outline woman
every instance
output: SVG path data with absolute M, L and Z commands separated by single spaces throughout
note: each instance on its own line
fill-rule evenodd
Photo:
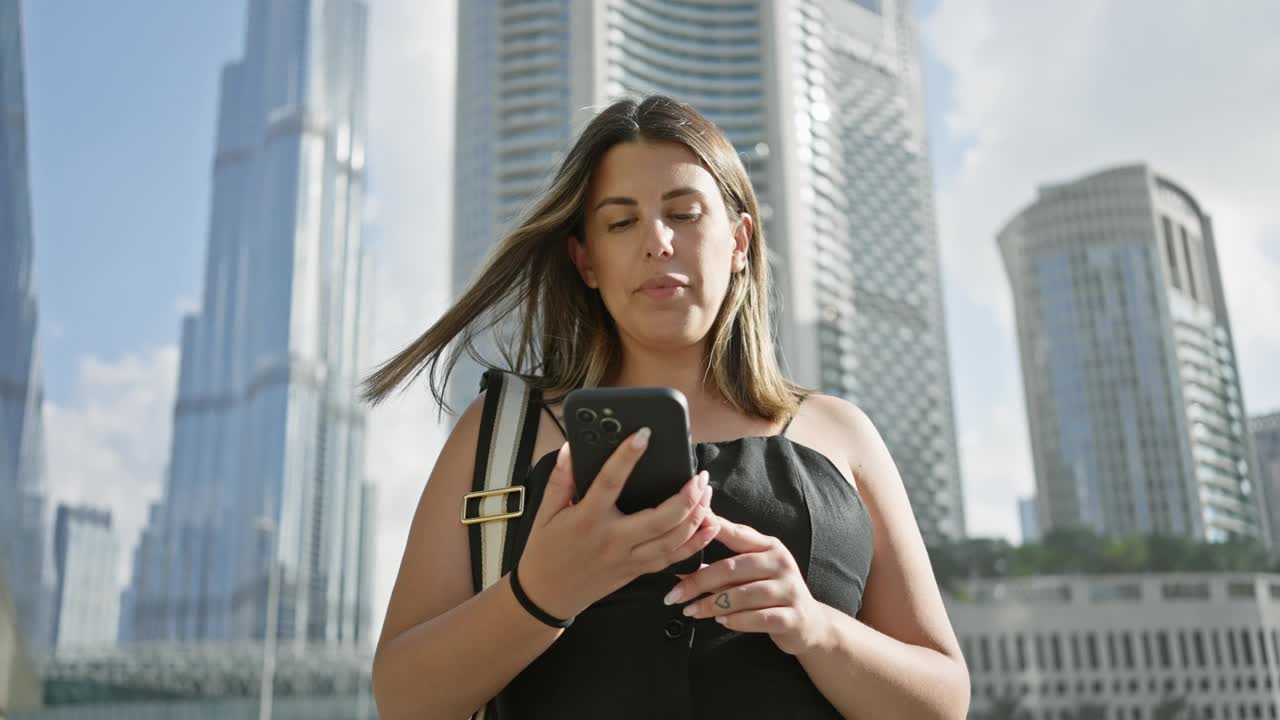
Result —
M 376 403 L 412 375 L 427 369 L 435 398 L 443 402 L 438 365 L 451 341 L 443 378 L 478 333 L 514 317 L 519 336 L 507 343 L 512 369 L 529 372 L 545 398 L 530 474 L 514 591 L 509 575 L 478 594 L 472 590 L 466 534 L 455 513 L 472 479 L 482 405 L 479 399 L 463 413 L 437 459 L 416 511 L 375 656 L 373 678 L 381 718 L 466 718 L 496 694 L 502 717 L 963 718 L 968 710 L 969 678 L 897 470 L 872 422 L 850 402 L 806 391 L 785 380 L 775 362 L 768 313 L 768 268 L 754 191 L 734 149 L 719 129 L 687 105 L 656 96 L 609 106 L 584 129 L 544 195 L 495 249 L 469 289 L 426 333 L 369 378 L 365 394 Z M 571 458 L 560 428 L 560 402 L 570 389 L 595 386 L 669 386 L 686 395 L 700 472 L 662 506 L 627 516 L 613 503 L 648 439 L 643 429 L 621 444 L 581 501 L 573 502 Z M 705 562 L 698 571 L 680 577 L 661 570 L 702 551 Z M 566 630 L 546 619 L 575 619 Z

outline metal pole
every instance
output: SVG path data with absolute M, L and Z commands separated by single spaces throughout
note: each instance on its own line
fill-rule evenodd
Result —
M 272 714 L 278 609 L 279 578 L 278 549 L 279 542 L 278 531 L 274 516 L 273 500 L 268 499 L 267 516 L 259 519 L 259 526 L 271 534 L 271 542 L 267 601 L 263 648 L 263 661 L 260 682 L 258 720 L 270 720 Z

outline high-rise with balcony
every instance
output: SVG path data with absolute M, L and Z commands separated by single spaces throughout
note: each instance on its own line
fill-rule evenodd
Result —
M 1038 512 L 1043 528 L 1087 527 L 1106 534 L 1164 533 L 1217 541 L 1245 537 L 1269 543 L 1269 524 L 1245 422 L 1241 385 L 1210 215 L 1186 188 L 1140 164 L 1104 170 L 1077 180 L 1041 187 L 1036 200 L 1011 219 L 997 237 L 1012 288 L 1037 489 Z
M 0 565 L 6 572 L 19 626 L 29 649 L 39 652 L 48 642 L 49 626 L 48 599 L 52 585 L 52 566 L 48 546 L 44 485 L 43 392 L 37 321 L 38 317 L 33 276 L 33 244 L 27 150 L 27 135 L 21 6 L 18 0 L 0 0 Z
M 779 302 L 774 307 L 783 364 L 796 381 L 855 402 L 875 420 L 898 464 L 926 540 L 962 536 L 965 528 L 956 445 L 916 33 L 909 0 L 545 0 L 517 3 L 482 0 L 459 4 L 453 276 L 454 297 L 464 290 L 485 254 L 550 178 L 572 139 L 591 117 L 614 100 L 660 93 L 691 104 L 724 130 L 744 161 L 757 193 Z M 451 382 L 451 403 L 462 408 L 477 395 L 478 368 L 463 362 Z
M 244 56 L 222 73 L 202 310 L 182 322 L 180 367 L 167 485 L 137 548 L 125 622 L 129 640 L 216 641 L 263 638 L 273 575 L 278 583 L 278 632 L 282 640 L 332 645 L 368 644 L 371 624 L 370 489 L 365 481 L 365 413 L 356 395 L 363 350 L 369 346 L 368 264 L 361 234 L 365 160 L 366 4 L 358 0 L 250 0 Z

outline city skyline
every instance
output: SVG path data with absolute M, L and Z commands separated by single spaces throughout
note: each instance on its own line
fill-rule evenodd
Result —
M 127 640 L 218 642 L 259 639 L 276 631 L 283 641 L 352 646 L 371 644 L 370 515 L 364 506 L 375 497 L 365 478 L 365 409 L 357 399 L 358 378 L 373 316 L 369 301 L 372 262 L 362 243 L 366 94 L 366 6 L 362 0 L 251 0 L 245 26 L 245 53 L 222 71 L 202 311 L 183 317 L 179 378 L 169 470 L 162 499 L 134 553 L 133 579 L 127 591 Z
M 1280 333 L 1263 315 L 1277 304 L 1273 279 L 1280 264 L 1280 219 L 1264 196 L 1280 153 L 1259 120 L 1276 115 L 1274 101 L 1249 90 L 1273 81 L 1276 55 L 1259 33 L 1276 23 L 1271 5 L 1240 3 L 1200 20 L 1196 12 L 1126 6 L 1081 12 L 998 3 L 967 8 L 953 1 L 919 6 L 929 108 L 961 452 L 972 533 L 1017 536 L 1013 497 L 1030 489 L 1031 469 L 1016 370 L 1010 310 L 989 238 L 1009 210 L 1030 200 L 1032 186 L 1048 177 L 1071 177 L 1091 167 L 1142 159 L 1194 186 L 1232 245 L 1220 249 L 1241 359 L 1246 409 L 1253 415 L 1280 406 L 1280 381 L 1264 371 L 1280 362 Z M 45 326 L 51 486 L 56 498 L 110 505 L 159 496 L 177 367 L 176 316 L 197 306 L 212 146 L 212 101 L 218 66 L 239 54 L 242 8 L 236 3 L 208 3 L 184 9 L 81 8 L 76 15 L 49 3 L 28 8 L 36 258 Z M 383 247 L 378 326 L 369 358 L 384 358 L 421 330 L 443 300 L 444 267 L 432 265 L 450 218 L 448 183 L 438 176 L 450 157 L 452 90 L 454 3 L 428 8 L 374 2 L 371 15 L 370 227 Z M 382 488 L 377 608 L 385 603 L 412 507 L 440 437 L 417 388 L 371 417 L 370 471 Z M 1156 69 L 1183 77 L 1238 79 L 1235 83 L 1205 82 L 1197 98 L 1147 80 Z M 114 140 L 109 145 L 79 134 L 85 103 L 102 109 L 99 119 Z M 121 534 L 135 539 L 146 513 L 146 502 L 120 512 Z M 1192 40 L 1207 51 L 1193 58 L 1175 51 Z M 109 40 L 93 31 L 110 21 L 121 29 Z M 1139 33 L 1146 39 L 1139 52 L 1127 41 Z M 1037 108 L 1039 122 L 1027 123 L 1026 108 Z M 173 60 L 153 67 L 157 53 Z
M 528 11 L 490 1 L 465 4 L 459 17 L 459 85 L 470 89 L 457 104 L 452 292 L 455 300 L 472 281 L 481 260 L 547 184 L 569 146 L 594 114 L 615 100 L 660 94 L 690 103 L 722 130 L 741 158 L 756 192 L 776 298 L 771 309 L 781 365 L 797 383 L 852 401 L 872 416 L 897 464 L 925 541 L 964 537 L 965 526 L 940 283 L 934 211 L 915 23 L 909 0 L 880 3 L 807 5 L 779 2 L 760 5 L 687 8 L 678 16 L 657 12 L 642 3 L 585 3 Z M 464 357 L 450 381 L 450 401 L 460 411 L 476 398 L 480 368 Z M 487 336 L 478 345 L 493 363 L 500 359 Z

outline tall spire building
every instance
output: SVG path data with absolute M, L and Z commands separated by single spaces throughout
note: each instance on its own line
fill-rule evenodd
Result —
M 48 605 L 53 583 L 52 558 L 49 548 L 44 490 L 43 386 L 37 328 L 38 317 L 33 278 L 33 246 L 28 166 L 21 4 L 16 0 L 0 0 L 0 562 L 14 600 L 19 626 L 30 649 L 44 648 L 50 642 Z
M 691 104 L 723 129 L 743 159 L 759 198 L 779 302 L 774 308 L 784 365 L 796 381 L 855 402 L 875 420 L 901 471 L 924 536 L 930 542 L 963 536 L 965 530 L 916 29 L 909 0 L 553 0 L 525 4 L 480 0 L 459 5 L 457 137 L 455 172 L 453 296 L 459 296 L 496 240 L 547 182 L 574 137 L 597 110 L 620 98 L 662 93 Z M 465 407 L 476 396 L 479 369 L 463 361 L 451 383 L 451 404 Z
M 167 484 L 136 549 L 132 584 L 125 596 L 127 640 L 216 641 L 262 638 L 266 634 L 270 585 L 278 583 L 278 636 L 284 640 L 335 645 L 368 644 L 370 638 L 372 489 L 365 480 L 365 413 L 356 395 L 363 350 L 368 347 L 370 266 L 361 239 L 365 154 L 366 5 L 358 0 L 249 0 L 244 58 L 223 69 L 202 310 L 182 320 L 180 373 Z

